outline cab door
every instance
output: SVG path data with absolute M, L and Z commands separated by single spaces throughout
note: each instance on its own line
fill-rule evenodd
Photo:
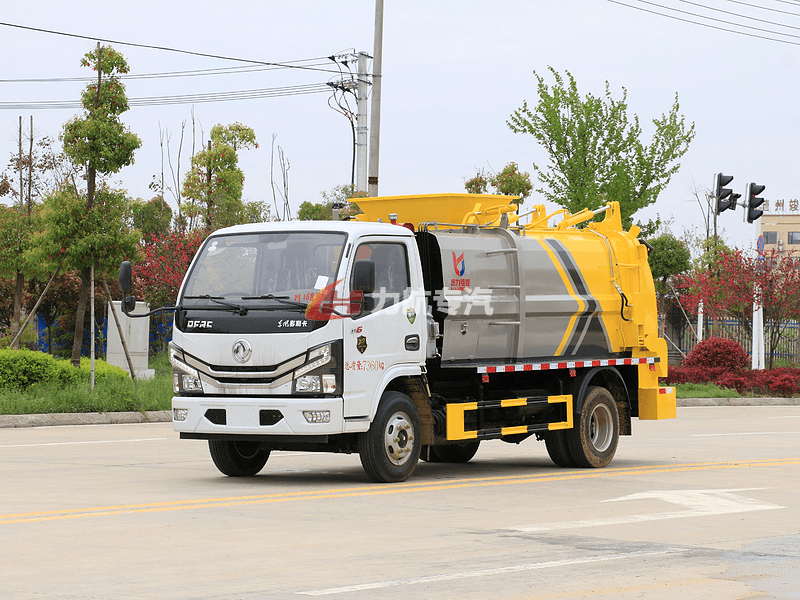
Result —
M 418 264 L 414 239 L 410 237 L 376 237 L 359 239 L 349 271 L 348 289 L 352 289 L 353 264 L 360 260 L 371 260 L 375 266 L 375 284 L 373 293 L 364 295 L 364 312 L 359 316 L 345 320 L 344 343 L 344 361 L 345 417 L 365 417 L 369 415 L 372 403 L 387 373 L 394 367 L 404 364 L 417 366 L 425 363 L 425 331 L 426 321 L 424 297 L 420 292 L 423 288 L 420 270 L 412 266 Z

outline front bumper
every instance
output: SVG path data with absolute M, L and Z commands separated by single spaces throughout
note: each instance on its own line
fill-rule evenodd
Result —
M 330 398 L 230 397 L 189 397 L 177 396 L 172 398 L 174 430 L 182 433 L 213 434 L 302 436 L 333 435 L 349 432 L 343 416 L 343 399 L 339 397 Z M 309 422 L 303 412 L 321 413 L 330 412 L 329 422 Z M 186 411 L 183 421 L 176 420 L 176 414 Z

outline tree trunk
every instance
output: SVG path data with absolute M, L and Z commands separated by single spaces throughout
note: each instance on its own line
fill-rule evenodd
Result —
M 21 323 L 21 309 L 24 284 L 24 275 L 19 271 L 17 271 L 12 324 L 12 339 L 14 339 L 19 331 Z M 19 349 L 19 340 L 12 346 L 12 349 Z
M 80 360 L 84 328 L 84 320 L 89 297 L 90 277 L 90 269 L 87 268 L 81 271 L 81 286 L 78 305 L 76 315 L 75 327 L 71 361 L 76 368 L 80 366 Z

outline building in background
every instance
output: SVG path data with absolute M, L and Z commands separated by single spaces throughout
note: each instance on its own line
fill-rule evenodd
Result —
M 783 254 L 793 253 L 800 257 L 800 212 L 797 199 L 787 200 L 780 199 L 772 202 L 767 201 L 764 205 L 764 215 L 759 219 L 760 227 L 760 234 L 764 237 L 765 251 L 776 249 Z

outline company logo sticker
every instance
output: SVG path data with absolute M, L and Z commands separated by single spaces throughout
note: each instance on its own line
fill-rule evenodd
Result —
M 240 363 L 246 363 L 251 358 L 252 352 L 251 345 L 245 339 L 240 339 L 235 342 L 232 348 L 232 355 L 235 360 Z
M 410 324 L 414 324 L 416 317 L 416 313 L 415 309 L 411 308 L 410 307 L 407 311 L 407 318 Z
M 460 277 L 464 275 L 465 271 L 465 259 L 463 251 L 458 257 L 454 251 L 452 253 L 454 270 L 456 275 Z
M 357 338 L 357 342 L 356 347 L 358 351 L 362 354 L 364 354 L 367 348 L 367 337 L 362 335 Z

